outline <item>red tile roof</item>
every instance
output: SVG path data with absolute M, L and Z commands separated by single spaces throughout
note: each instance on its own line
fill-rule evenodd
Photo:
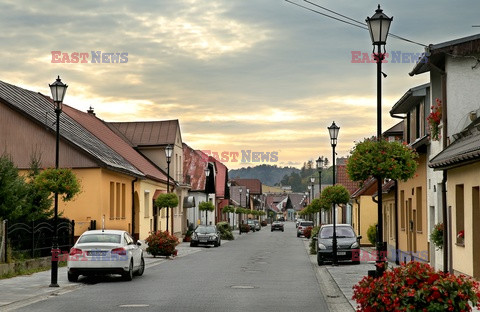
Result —
M 175 140 L 179 124 L 178 120 L 169 120 L 165 121 L 157 121 L 135 122 L 109 122 L 113 130 L 124 136 L 131 144 L 133 146 L 154 146 L 172 144 L 176 144 Z
M 219 198 L 225 198 L 226 186 L 226 185 L 228 178 L 228 168 L 222 163 L 211 156 L 210 155 L 209 160 L 209 161 L 214 163 L 216 172 L 215 177 L 215 185 L 216 197 Z
M 98 118 L 92 113 L 84 113 L 74 108 L 64 104 L 63 107 L 63 112 L 73 119 L 88 131 L 115 151 L 149 178 L 160 181 L 167 182 L 167 175 L 153 165 L 125 141 L 117 135 L 107 126 L 105 122 Z

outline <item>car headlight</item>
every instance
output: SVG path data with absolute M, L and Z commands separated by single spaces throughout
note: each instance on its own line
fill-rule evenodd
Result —
M 319 242 L 318 247 L 320 250 L 324 250 L 327 249 L 325 245 L 321 243 L 320 244 Z
M 211 235 L 210 238 L 212 240 L 216 239 L 218 237 L 215 235 Z
M 353 249 L 359 248 L 360 247 L 358 242 L 356 242 L 352 244 L 351 247 Z
M 192 238 L 196 240 L 197 238 L 197 234 L 195 232 L 192 234 Z

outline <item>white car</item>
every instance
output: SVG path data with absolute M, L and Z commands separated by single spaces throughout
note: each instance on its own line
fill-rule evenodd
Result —
M 77 282 L 79 275 L 120 274 L 124 279 L 128 281 L 132 280 L 134 274 L 139 276 L 144 273 L 145 263 L 143 256 L 143 251 L 140 247 L 140 243 L 135 243 L 133 239 L 128 232 L 119 230 L 93 230 L 84 232 L 80 237 L 70 251 L 67 264 L 68 270 L 67 274 L 69 282 Z

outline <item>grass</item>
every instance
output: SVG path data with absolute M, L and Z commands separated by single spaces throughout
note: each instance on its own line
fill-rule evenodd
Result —
M 2 279 L 6 279 L 18 276 L 29 275 L 40 272 L 46 271 L 51 269 L 51 266 L 43 266 L 45 267 L 41 267 L 29 269 L 21 269 L 17 271 L 10 272 L 2 275 L 0 275 L 0 280 Z M 59 262 L 59 267 L 64 267 L 67 265 L 66 261 L 61 261 L 63 262 Z

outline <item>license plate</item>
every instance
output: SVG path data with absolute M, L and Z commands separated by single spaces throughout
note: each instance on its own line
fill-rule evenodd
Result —
M 89 254 L 91 256 L 104 256 L 106 255 L 106 251 L 90 251 Z
M 346 252 L 337 252 L 337 255 L 341 256 L 345 256 L 346 254 Z
M 200 239 L 200 242 L 207 242 L 207 239 Z

